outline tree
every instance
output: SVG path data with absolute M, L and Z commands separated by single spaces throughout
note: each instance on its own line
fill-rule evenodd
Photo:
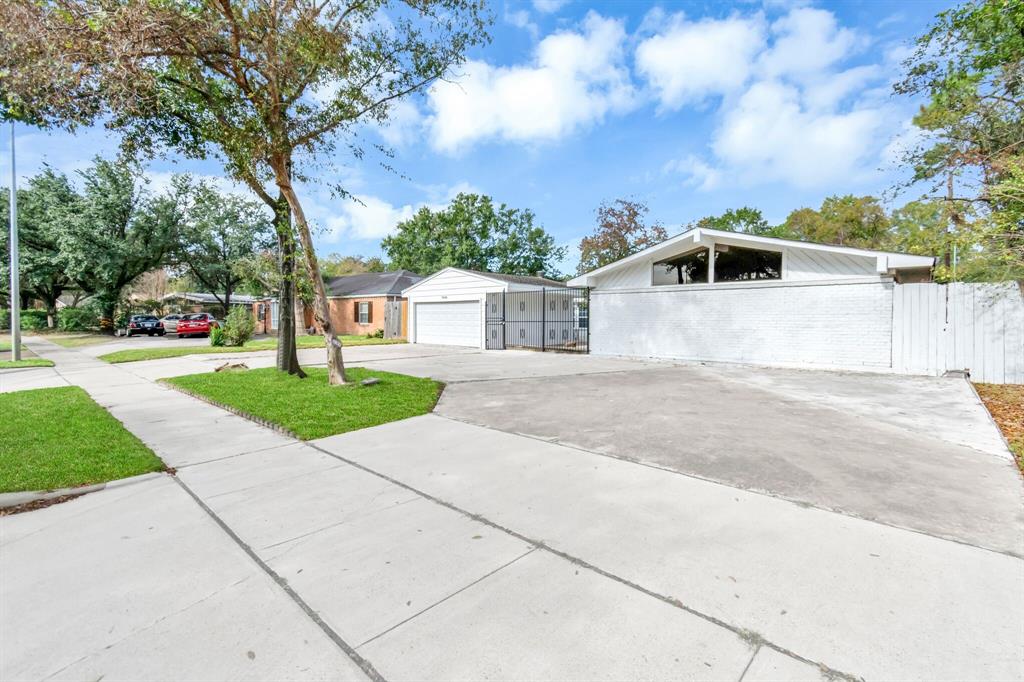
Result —
M 284 204 L 289 208 L 315 298 L 314 314 L 325 335 L 330 383 L 345 383 L 341 344 L 330 321 L 329 308 L 306 214 L 293 181 L 307 178 L 297 160 L 308 166 L 334 149 L 338 132 L 352 132 L 361 121 L 384 122 L 394 101 L 428 86 L 464 60 L 467 49 L 487 39 L 481 0 L 367 0 L 349 3 L 338 0 L 171 2 L 88 0 L 12 0 L 0 15 L 0 29 L 6 42 L 0 57 L 5 99 L 43 122 L 65 126 L 89 122 L 105 114 L 110 125 L 125 132 L 128 146 L 144 149 L 159 142 L 189 156 L 220 155 L 230 176 L 246 184 L 266 205 L 273 207 L 285 272 L 294 249 Z M 353 142 L 348 150 L 359 159 L 363 150 Z M 277 198 L 267 187 L 276 186 Z
M 596 211 L 597 217 L 597 228 L 594 234 L 583 238 L 580 243 L 580 261 L 577 273 L 583 274 L 665 240 L 668 235 L 661 223 L 645 224 L 644 218 L 650 209 L 643 202 L 624 199 L 618 199 L 611 203 L 602 203 Z
M 950 233 L 960 233 L 967 227 L 965 214 L 973 213 L 989 224 L 985 231 L 997 231 L 1008 223 L 995 213 L 1001 211 L 1015 212 L 1014 198 L 1003 193 L 999 199 L 992 195 L 995 188 L 1012 186 L 1014 169 L 1024 158 L 1024 4 L 1011 0 L 978 0 L 939 13 L 930 29 L 916 40 L 916 49 L 904 63 L 906 77 L 893 87 L 898 94 L 928 98 L 914 119 L 914 124 L 925 133 L 924 142 L 908 152 L 903 160 L 913 171 L 906 184 L 929 183 L 928 197 L 945 201 Z M 987 240 L 987 250 L 1004 249 L 1001 254 L 991 254 L 996 260 L 1013 261 L 1016 238 Z M 950 266 L 951 253 L 942 253 L 944 266 Z
M 888 238 L 889 222 L 885 210 L 876 198 L 870 196 L 856 197 L 852 195 L 826 197 L 818 211 L 805 207 L 791 212 L 782 227 L 786 234 L 796 239 L 807 241 L 871 249 L 885 248 Z
M 557 246 L 553 237 L 541 227 L 534 224 L 535 216 L 529 209 L 513 209 L 504 204 L 495 205 L 490 196 L 461 193 L 446 208 L 436 211 L 423 207 L 413 217 L 398 224 L 396 233 L 382 240 L 382 247 L 394 268 L 406 269 L 427 276 L 445 267 L 528 275 L 543 273 L 554 276 L 556 263 L 564 257 L 566 248 Z
M 40 174 L 30 179 L 27 187 L 18 191 L 18 219 L 21 289 L 26 296 L 43 301 L 47 312 L 47 327 L 55 327 L 58 299 L 66 289 L 74 288 L 74 284 L 68 275 L 58 245 L 59 235 L 68 229 L 68 223 L 75 216 L 81 201 L 67 177 L 47 168 Z M 0 215 L 9 215 L 9 191 L 4 189 L 0 198 Z M 4 254 L 9 253 L 7 229 L 0 240 Z M 0 287 L 6 292 L 9 285 L 9 270 L 4 266 L 5 281 Z
M 322 276 L 326 279 L 341 276 L 371 272 L 385 272 L 387 268 L 382 259 L 378 257 L 365 258 L 359 255 L 342 256 L 336 253 L 320 259 L 320 267 Z
M 698 227 L 758 235 L 768 235 L 772 229 L 759 209 L 744 206 L 737 209 L 729 209 L 718 216 L 707 216 L 697 221 L 693 226 Z
M 178 195 L 186 204 L 181 208 L 184 218 L 180 228 L 174 256 L 181 269 L 185 271 L 220 303 L 225 318 L 230 311 L 231 295 L 246 279 L 242 263 L 271 245 L 272 225 L 260 205 L 236 196 L 221 194 L 208 183 L 193 181 L 187 177 L 179 177 L 174 180 Z
M 182 221 L 178 199 L 170 194 L 152 198 L 141 188 L 142 172 L 135 164 L 123 160 L 113 161 L 96 158 L 90 168 L 79 172 L 83 185 L 82 197 L 77 213 L 57 238 L 62 261 L 69 277 L 82 289 L 96 297 L 101 309 L 101 326 L 111 331 L 115 310 L 124 289 L 143 273 L 165 264 L 176 242 L 178 229 Z

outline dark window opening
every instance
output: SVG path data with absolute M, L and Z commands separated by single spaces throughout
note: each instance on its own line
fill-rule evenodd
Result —
M 782 253 L 730 246 L 718 245 L 716 249 L 715 264 L 715 282 L 722 282 L 760 280 L 781 279 L 782 263 Z
M 655 278 L 655 284 L 679 284 L 706 283 L 708 279 L 708 249 L 702 249 L 693 252 L 655 263 L 654 268 L 661 271 L 665 276 Z

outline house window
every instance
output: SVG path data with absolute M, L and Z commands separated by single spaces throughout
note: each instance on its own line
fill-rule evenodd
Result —
M 359 324 L 369 324 L 369 312 L 370 302 L 360 302 L 358 305 L 358 320 Z
M 716 248 L 714 281 L 721 282 L 781 279 L 782 265 L 782 252 L 745 248 L 728 245 L 718 244 Z
M 654 284 L 658 285 L 681 284 L 708 283 L 708 264 L 709 250 L 704 248 L 654 263 Z

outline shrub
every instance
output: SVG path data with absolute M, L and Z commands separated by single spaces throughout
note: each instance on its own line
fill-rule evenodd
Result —
M 225 330 L 221 325 L 210 329 L 209 339 L 210 341 L 210 345 L 216 347 L 220 347 L 225 345 Z
M 223 328 L 224 344 L 230 346 L 242 346 L 251 338 L 254 332 L 255 324 L 251 311 L 246 306 L 236 306 L 231 309 L 225 320 Z
M 20 326 L 22 330 L 39 330 L 47 328 L 47 314 L 45 310 L 33 309 L 28 309 L 20 311 Z
M 384 329 L 379 329 L 374 332 L 367 333 L 365 336 L 369 339 L 378 338 L 384 338 Z
M 95 310 L 91 308 L 66 307 L 58 310 L 57 321 L 57 327 L 62 331 L 88 331 L 98 326 L 98 318 Z

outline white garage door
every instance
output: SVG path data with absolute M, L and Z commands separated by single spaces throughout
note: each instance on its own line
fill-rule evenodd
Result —
M 481 338 L 481 304 L 478 300 L 467 302 L 453 302 L 419 303 L 415 304 L 415 331 L 416 343 L 479 347 Z

